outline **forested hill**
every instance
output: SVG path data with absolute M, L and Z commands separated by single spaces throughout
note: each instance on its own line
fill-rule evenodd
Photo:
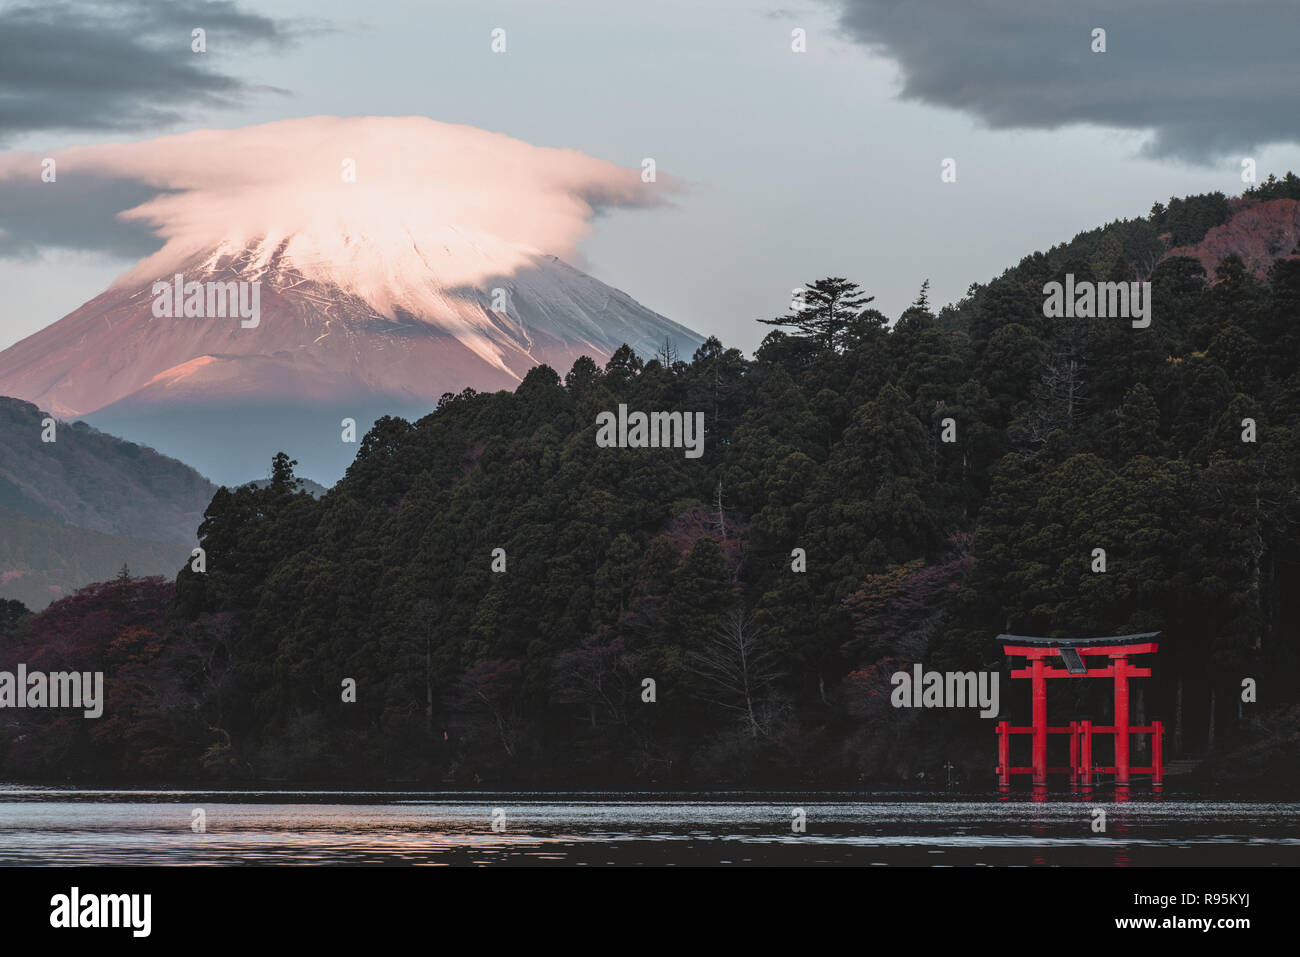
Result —
M 1289 172 L 1280 179 L 1270 175 L 1266 181 L 1248 189 L 1241 197 L 1230 197 L 1218 192 L 1156 202 L 1146 217 L 1115 221 L 1079 234 L 1045 252 L 1035 252 L 988 284 L 974 284 L 964 299 L 941 310 L 937 320 L 942 327 L 967 331 L 976 314 L 989 314 L 986 297 L 1000 298 L 1009 287 L 1032 286 L 1036 296 L 1041 294 L 1042 283 L 1071 263 L 1087 262 L 1092 279 L 1127 281 L 1150 279 L 1157 264 L 1172 256 L 1199 258 L 1212 280 L 1217 263 L 1227 254 L 1235 251 L 1262 280 L 1276 257 L 1300 253 L 1300 219 L 1295 205 L 1300 199 L 1300 178 Z
M 513 393 L 449 395 L 421 421 L 381 420 L 364 439 L 348 475 L 321 499 L 295 492 L 291 461 L 279 457 L 268 487 L 217 491 L 200 530 L 207 572 L 182 571 L 174 590 L 123 579 L 102 597 L 137 590 L 133 624 L 176 686 L 148 734 L 99 735 L 96 750 L 61 743 L 64 773 L 121 773 L 566 786 L 767 784 L 795 786 L 934 780 L 947 761 L 975 785 L 992 780 L 993 724 L 970 711 L 894 710 L 889 675 L 918 661 L 936 669 L 1004 668 L 997 633 L 1096 636 L 1160 630 L 1162 646 L 1136 710 L 1169 723 L 1174 752 L 1248 754 L 1237 775 L 1297 781 L 1297 627 L 1300 623 L 1300 259 L 1284 251 L 1262 280 L 1230 256 L 1209 277 L 1194 258 L 1162 258 L 1151 267 L 1153 321 L 1043 317 L 1045 281 L 1100 278 L 1088 257 L 1033 258 L 961 304 L 962 322 L 941 327 L 924 295 L 892 323 L 845 279 L 812 283 L 802 313 L 779 318 L 753 359 L 712 339 L 690 358 L 641 361 L 624 347 L 602 369 L 584 358 L 564 374 L 538 366 Z M 707 438 L 698 459 L 677 448 L 607 448 L 597 444 L 599 416 L 633 410 L 702 413 Z M 1107 685 L 1055 694 L 1051 707 L 1105 717 Z M 1028 692 L 1002 675 L 1003 716 L 1018 716 Z M 1239 703 L 1245 677 L 1258 679 L 1259 703 Z M 34 773 L 35 756 L 9 757 L 10 773 Z

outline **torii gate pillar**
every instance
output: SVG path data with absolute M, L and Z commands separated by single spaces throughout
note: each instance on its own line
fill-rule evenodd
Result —
M 1128 663 L 1126 654 L 1110 655 L 1113 662 L 1114 676 L 1115 772 L 1115 787 L 1129 787 L 1130 778 L 1129 747 L 1130 743 L 1129 712 Z
M 1036 656 L 1032 661 L 1032 768 L 1034 785 L 1045 785 L 1047 781 L 1047 726 L 1045 658 Z

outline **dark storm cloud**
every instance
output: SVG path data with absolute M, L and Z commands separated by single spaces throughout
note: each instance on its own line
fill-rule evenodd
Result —
M 133 258 L 141 258 L 157 250 L 162 243 L 146 223 L 117 219 L 117 213 L 153 198 L 160 190 L 133 181 L 108 179 L 91 174 L 60 178 L 57 185 L 40 183 L 34 159 L 30 182 L 0 179 L 0 258 L 23 258 L 37 255 L 46 247 L 107 253 Z
M 228 52 L 280 47 L 303 30 L 244 10 L 229 0 L 55 0 L 36 3 L 0 3 L 0 146 L 17 134 L 45 130 L 141 130 L 183 121 L 189 108 L 237 105 L 258 88 L 220 71 L 218 64 L 229 64 Z M 194 53 L 191 48 L 191 30 L 205 29 L 208 53 Z
M 841 25 L 851 38 L 899 62 L 902 71 L 903 98 L 961 110 L 997 129 L 1052 129 L 1075 123 L 1152 132 L 1148 154 L 1200 162 L 1247 152 L 1268 143 L 1300 140 L 1300 110 L 1296 109 L 1296 92 L 1300 87 L 1300 5 L 1294 0 L 1076 0 L 829 0 L 841 11 Z M 1106 53 L 1091 52 L 1093 28 L 1106 30 Z

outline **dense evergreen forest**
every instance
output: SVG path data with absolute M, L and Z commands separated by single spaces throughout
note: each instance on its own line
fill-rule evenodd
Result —
M 1113 223 L 1030 258 L 935 314 L 925 291 L 898 317 L 883 316 L 854 282 L 836 276 L 809 284 L 801 307 L 778 318 L 752 359 L 712 338 L 692 356 L 640 359 L 625 347 L 602 367 L 585 358 L 566 371 L 535 367 L 514 392 L 449 394 L 422 420 L 381 419 L 364 438 L 348 474 L 319 500 L 298 489 L 289 455 L 277 456 L 270 484 L 218 490 L 198 531 L 207 571 L 182 570 L 175 583 L 123 575 L 29 616 L 15 603 L 0 610 L 0 667 L 104 669 L 109 700 L 102 720 L 9 711 L 0 735 L 0 769 L 9 779 L 405 782 L 457 786 L 918 786 L 956 776 L 971 787 L 992 786 L 994 723 L 971 711 L 893 709 L 890 674 L 912 667 L 1001 670 L 1002 715 L 1023 718 L 1029 689 L 1009 680 L 996 635 L 1100 636 L 1160 630 L 1161 649 L 1135 698 L 1136 717 L 1166 721 L 1171 754 L 1204 758 L 1202 783 L 1294 787 L 1300 773 L 1300 249 L 1283 249 L 1262 278 L 1229 255 L 1210 276 L 1195 259 L 1164 252 L 1199 240 L 1242 204 L 1300 200 L 1300 182 L 1288 175 L 1232 200 L 1217 194 L 1158 204 L 1147 218 Z M 1152 282 L 1153 322 L 1140 330 L 1124 319 L 1044 318 L 1044 284 L 1069 273 L 1079 280 Z M 707 439 L 700 459 L 673 448 L 598 448 L 596 416 L 623 404 L 630 410 L 703 412 Z M 1109 715 L 1108 682 L 1056 681 L 1049 697 L 1052 723 L 1080 714 Z M 1257 681 L 1257 702 L 1242 702 L 1244 678 Z

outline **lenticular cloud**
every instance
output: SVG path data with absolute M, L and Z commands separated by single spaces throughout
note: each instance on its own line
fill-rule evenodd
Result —
M 149 227 L 165 245 L 121 278 L 125 283 L 165 275 L 170 267 L 214 250 L 253 249 L 285 256 L 308 277 L 331 282 L 370 298 L 400 286 L 404 271 L 435 269 L 443 286 L 473 285 L 487 276 L 523 267 L 539 254 L 571 259 L 595 212 L 604 207 L 655 205 L 665 183 L 644 184 L 638 172 L 572 150 L 538 147 L 504 135 L 418 117 L 311 117 L 231 130 L 204 130 L 135 143 L 86 146 L 55 153 L 59 185 L 88 180 L 137 183 L 160 191 L 153 198 L 118 213 L 119 219 Z M 0 156 L 0 188 L 52 188 L 32 185 L 39 160 L 29 155 Z

